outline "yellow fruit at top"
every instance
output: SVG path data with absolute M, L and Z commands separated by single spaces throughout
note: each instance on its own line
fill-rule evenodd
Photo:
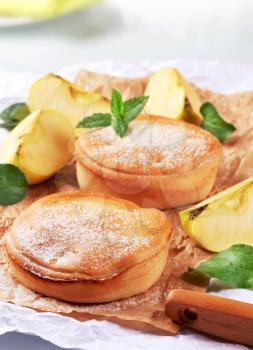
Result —
M 16 165 L 25 175 L 30 185 L 37 184 L 49 178 L 67 163 L 73 154 L 75 137 L 74 130 L 65 115 L 55 110 L 45 110 L 43 111 L 36 111 L 29 115 L 22 121 L 8 135 L 0 146 L 0 163 L 6 163 Z
M 202 104 L 200 98 L 195 90 L 175 68 L 164 68 L 151 76 L 145 90 L 145 95 L 149 97 L 145 110 L 146 113 L 163 116 L 174 119 L 181 119 L 196 124 L 200 124 L 202 120 L 202 117 L 200 113 L 200 108 Z
M 87 92 L 83 90 L 76 85 L 56 75 L 50 74 L 34 82 L 30 89 L 28 96 L 28 105 L 31 111 L 51 108 L 59 111 L 65 114 L 74 128 L 75 128 L 79 121 L 85 117 L 94 113 L 105 113 L 110 111 L 110 105 L 109 101 L 96 92 Z
M 250 178 L 229 188 L 222 192 L 190 208 L 180 212 L 180 217 L 183 228 L 200 246 L 210 251 L 218 252 L 228 248 L 235 244 L 244 244 L 253 245 L 253 178 Z

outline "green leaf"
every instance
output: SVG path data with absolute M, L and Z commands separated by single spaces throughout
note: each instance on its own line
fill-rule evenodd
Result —
M 138 116 L 145 106 L 149 98 L 148 96 L 140 96 L 142 97 L 137 97 L 127 100 L 124 104 L 125 109 L 125 113 L 124 116 L 128 123 Z
M 192 284 L 202 287 L 207 287 L 209 283 L 210 277 L 207 277 L 209 276 L 205 274 L 196 270 L 196 269 L 189 268 L 189 270 L 182 275 L 182 279 L 186 282 Z
M 122 118 L 113 118 L 112 121 L 112 126 L 117 134 L 121 137 L 122 137 L 127 133 L 128 129 L 128 124 L 126 120 Z
M 0 123 L 0 127 L 6 129 L 10 131 L 17 126 L 17 122 L 3 122 L 5 123 Z
M 76 128 L 86 128 L 103 127 L 111 125 L 111 114 L 107 113 L 96 113 L 91 116 L 86 117 L 81 121 L 77 124 Z
M 25 103 L 17 103 L 10 106 L 3 110 L 0 114 L 0 119 L 4 121 L 0 125 L 0 127 L 5 128 L 9 130 L 11 130 L 18 125 L 20 121 L 21 121 L 30 114 L 28 107 Z
M 16 203 L 22 200 L 25 196 L 27 191 L 28 185 L 26 178 L 22 172 L 15 166 L 10 164 L 0 164 L 0 205 L 11 205 Z
M 117 118 L 119 118 L 124 116 L 124 109 L 125 109 L 122 97 L 120 93 L 117 90 L 113 89 L 112 94 L 111 107 L 111 111 L 113 115 Z
M 208 102 L 206 103 L 205 103 L 201 106 L 200 111 L 204 119 L 201 125 L 202 128 L 208 131 L 218 138 L 220 142 L 224 142 L 236 129 L 232 124 L 228 123 L 224 120 L 222 118 L 219 114 L 215 107 L 209 102 Z
M 139 115 L 141 111 L 144 107 L 149 97 L 144 96 L 133 98 L 129 100 L 124 103 L 121 95 L 118 91 L 114 89 L 112 93 L 111 107 L 112 115 L 108 113 L 107 114 L 101 113 L 97 113 L 85 118 L 77 124 L 76 128 L 87 128 L 102 127 L 112 125 L 116 133 L 122 138 L 128 131 L 128 126 L 129 122 Z
M 253 247 L 251 246 L 241 244 L 239 245 L 234 245 L 228 249 L 221 252 L 212 257 L 207 261 L 200 264 L 195 270 L 197 271 L 218 279 L 226 285 L 230 287 L 243 288 L 253 288 Z

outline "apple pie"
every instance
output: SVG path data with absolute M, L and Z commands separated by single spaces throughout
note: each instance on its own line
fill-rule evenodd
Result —
M 80 187 L 88 191 L 108 194 L 129 200 L 143 207 L 151 207 L 159 209 L 165 209 L 183 206 L 201 201 L 208 196 L 214 184 L 221 157 L 221 145 L 217 138 L 199 127 L 186 122 L 157 116 L 145 115 L 139 117 L 130 124 L 128 134 L 121 138 L 116 134 L 111 126 L 90 131 L 82 135 L 76 142 L 77 176 Z
M 15 219 L 13 226 L 6 236 L 6 250 L 13 276 L 21 283 L 28 288 L 43 295 L 70 302 L 83 303 L 101 303 L 130 297 L 145 291 L 158 281 L 164 269 L 167 260 L 171 230 L 171 223 L 165 214 L 155 209 L 143 209 L 128 201 L 103 195 L 88 194 L 82 191 L 59 193 L 44 197 L 33 204 Z

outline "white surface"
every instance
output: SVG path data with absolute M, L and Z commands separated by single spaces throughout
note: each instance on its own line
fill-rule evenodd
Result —
M 0 16 L 0 27 L 11 27 L 15 26 L 31 24 L 32 23 L 36 21 L 30 18 L 20 18 L 4 17 Z
M 246 349 L 246 347 L 214 340 L 205 336 L 189 331 L 185 331 L 174 337 L 152 335 L 147 333 L 126 329 L 107 321 L 89 321 L 84 323 L 65 317 L 48 313 L 38 313 L 28 309 L 5 303 L 0 303 L 0 335 L 12 331 L 16 331 L 27 334 L 34 334 L 64 348 L 72 348 L 90 350 L 112 350 L 116 349 L 127 350 L 152 350 L 156 348 L 162 350 L 172 349 L 179 350 L 183 349 L 194 350 L 229 350 Z M 138 64 L 122 63 L 115 63 L 108 61 L 97 63 L 80 65 L 62 70 L 60 74 L 70 79 L 74 77 L 80 66 L 107 73 L 126 76 L 127 75 L 136 76 L 145 74 L 164 65 L 173 65 L 181 69 L 192 82 L 227 93 L 242 90 L 253 89 L 253 66 L 235 65 L 229 64 L 225 66 L 217 62 L 194 62 L 172 61 L 154 64 L 143 62 Z M 39 74 L 11 73 L 0 73 L 0 109 L 13 101 L 24 100 L 30 84 Z M 246 290 L 226 290 L 219 294 L 236 299 L 253 303 L 253 292 Z M 29 338 L 21 338 L 14 334 L 12 339 L 19 339 L 10 347 L 1 347 L 1 336 L 0 340 L 0 350 L 14 349 L 18 341 L 18 350 L 25 350 L 34 349 L 34 342 Z M 40 345 L 44 350 L 58 349 L 36 339 L 36 349 Z M 3 340 L 7 345 L 8 337 Z
M 24 333 L 36 334 L 42 338 L 64 348 L 71 348 L 87 350 L 119 350 L 144 350 L 155 350 L 153 349 L 166 350 L 170 349 L 177 350 L 224 350 L 235 350 L 246 349 L 248 347 L 216 341 L 199 334 L 189 331 L 185 331 L 176 336 L 159 336 L 123 328 L 116 324 L 106 321 L 97 321 L 93 320 L 82 323 L 78 321 L 49 313 L 38 314 L 34 311 L 4 303 L 0 303 L 0 334 L 3 334 L 9 331 L 15 330 Z M 242 295 L 242 299 L 248 299 L 247 292 L 238 290 L 237 297 Z M 226 294 L 230 296 L 231 292 Z M 5 326 L 1 326 L 5 322 Z
M 155 60 L 179 58 L 189 59 L 252 60 L 253 56 L 253 47 L 252 43 L 253 31 L 252 15 L 253 11 L 253 0 L 176 0 L 106 0 L 100 4 L 95 5 L 78 13 L 73 13 L 63 18 L 59 18 L 53 21 L 6 29 L 0 29 L 0 69 L 20 71 L 40 71 L 45 69 L 54 71 L 77 62 L 84 61 L 104 60 L 110 58 L 120 60 L 131 60 L 150 59 Z

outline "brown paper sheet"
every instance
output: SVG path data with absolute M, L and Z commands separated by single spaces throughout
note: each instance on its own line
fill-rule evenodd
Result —
M 36 199 L 51 193 L 77 188 L 74 171 L 74 164 L 70 164 L 61 171 L 52 179 L 41 185 L 31 188 L 25 200 L 11 207 L 0 210 L 0 234 L 1 238 L 0 253 L 0 300 L 32 308 L 41 311 L 49 311 L 71 316 L 81 320 L 86 320 L 92 318 L 102 319 L 106 318 L 127 326 L 144 330 L 164 332 L 168 334 L 176 334 L 180 327 L 175 324 L 164 314 L 164 298 L 171 289 L 181 288 L 201 290 L 205 289 L 188 284 L 181 279 L 182 273 L 188 270 L 188 266 L 195 266 L 207 258 L 210 254 L 196 245 L 183 231 L 180 226 L 177 214 L 173 209 L 167 212 L 173 224 L 173 231 L 167 265 L 161 278 L 155 285 L 143 294 L 121 301 L 95 305 L 76 305 L 41 296 L 27 289 L 11 277 L 4 250 L 4 236 L 16 216 L 25 208 Z M 223 145 L 223 158 L 213 193 L 218 192 L 252 175 L 253 171 L 253 152 L 249 149 L 253 136 L 253 117 L 252 113 L 253 101 L 253 93 L 248 92 L 227 96 L 206 91 L 202 89 L 198 89 L 203 101 L 209 100 L 215 104 L 224 118 L 236 125 L 237 130 Z M 107 96 L 112 86 L 118 88 L 118 80 L 122 89 L 129 84 L 129 80 L 118 79 L 82 71 L 76 81 L 84 88 L 85 77 L 89 77 L 89 88 L 102 92 Z M 132 88 L 130 97 L 143 94 L 145 78 L 136 83 L 136 91 Z M 106 86 L 107 92 L 103 90 Z
M 95 91 L 99 93 L 108 99 L 111 99 L 112 88 L 117 89 L 122 95 L 124 100 L 129 99 L 133 97 L 143 95 L 144 90 L 147 82 L 147 78 L 132 79 L 124 78 L 109 76 L 109 75 L 92 72 L 82 69 L 77 76 L 75 81 L 77 85 L 88 91 Z

